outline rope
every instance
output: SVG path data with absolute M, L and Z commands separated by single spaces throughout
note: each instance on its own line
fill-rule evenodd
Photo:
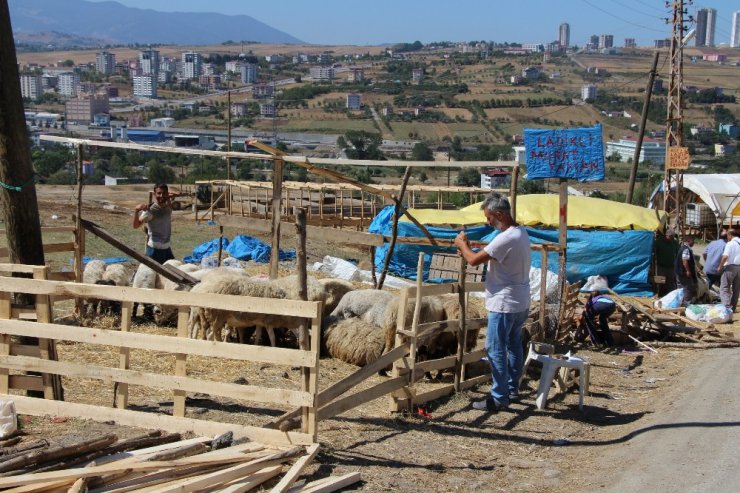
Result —
M 7 184 L 1 181 L 0 182 L 1 187 L 11 191 L 20 192 L 22 191 L 22 189 L 31 184 L 34 184 L 36 181 L 37 174 L 33 173 L 28 180 L 19 186 L 15 186 Z

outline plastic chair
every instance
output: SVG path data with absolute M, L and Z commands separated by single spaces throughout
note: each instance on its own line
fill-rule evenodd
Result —
M 553 380 L 557 379 L 558 386 L 562 392 L 574 381 L 570 375 L 571 369 L 579 372 L 579 409 L 583 410 L 584 397 L 589 392 L 590 376 L 590 367 L 589 363 L 580 358 L 568 354 L 563 357 L 554 356 L 554 347 L 548 344 L 531 342 L 522 373 L 523 377 L 531 361 L 538 361 L 543 367 L 536 393 L 536 407 L 541 410 L 546 407 L 547 399 Z

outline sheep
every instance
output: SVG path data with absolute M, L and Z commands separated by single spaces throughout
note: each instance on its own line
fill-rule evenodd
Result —
M 83 273 L 83 283 L 88 284 L 95 284 L 102 279 L 107 265 L 101 260 L 90 260 L 85 266 Z M 93 316 L 97 314 L 99 300 L 90 299 L 92 300 L 83 300 L 81 312 L 81 317 Z
M 354 285 L 347 281 L 341 279 L 329 278 L 324 278 L 317 281 L 322 284 L 324 289 L 326 292 L 326 301 L 324 306 L 323 315 L 325 317 L 329 316 L 337 306 L 342 298 L 348 293 L 355 290 Z
M 202 332 L 203 338 L 207 338 L 209 331 L 216 340 L 223 340 L 222 330 L 227 323 L 233 328 L 238 329 L 254 326 L 270 327 L 274 326 L 275 321 L 285 317 L 272 315 L 251 313 L 247 314 L 220 310 L 194 307 L 191 311 L 189 323 L 190 336 L 195 339 Z M 266 281 L 255 281 L 241 274 L 234 272 L 207 277 L 192 289 L 192 293 L 208 293 L 280 299 L 287 298 L 284 290 Z
M 99 285 L 120 286 L 129 286 L 129 275 L 126 268 L 123 264 L 113 264 L 107 266 L 101 280 L 99 280 L 95 283 Z M 121 303 L 119 302 L 105 300 L 107 301 L 100 301 L 98 309 L 99 313 L 105 313 L 109 315 L 120 315 L 121 309 Z
M 131 285 L 136 288 L 149 289 L 163 289 L 162 280 L 156 272 L 145 264 L 139 264 L 139 265 L 134 275 Z M 151 305 L 144 305 L 144 318 L 153 318 L 153 310 Z M 139 303 L 135 302 L 133 305 L 132 315 L 136 317 Z
M 382 355 L 385 338 L 385 334 L 381 328 L 355 317 L 345 319 L 340 319 L 325 329 L 322 340 L 326 354 L 342 361 L 360 366 L 364 366 L 377 360 Z
M 384 291 L 369 289 L 362 289 L 349 292 L 344 295 L 330 315 L 330 319 L 326 323 L 332 323 L 334 319 L 344 319 L 352 317 L 362 317 L 376 306 L 375 312 L 379 313 L 371 316 L 372 319 L 382 319 L 384 312 L 381 308 L 387 307 L 395 298 L 394 294 Z M 376 325 L 382 325 L 382 323 L 376 323 Z

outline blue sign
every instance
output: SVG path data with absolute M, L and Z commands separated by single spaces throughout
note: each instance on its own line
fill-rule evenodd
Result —
M 566 178 L 575 179 L 581 182 L 592 181 L 602 181 L 605 177 L 604 155 L 601 124 L 590 128 L 581 128 L 554 130 L 534 129 L 524 129 L 524 135 L 527 175 L 527 179 L 560 178 Z

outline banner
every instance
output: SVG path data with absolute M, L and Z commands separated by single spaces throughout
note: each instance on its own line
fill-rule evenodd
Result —
M 581 182 L 592 181 L 601 181 L 605 179 L 604 155 L 601 124 L 593 127 L 555 130 L 537 129 L 524 129 L 524 138 L 527 174 L 527 179 L 560 178 L 574 179 Z

